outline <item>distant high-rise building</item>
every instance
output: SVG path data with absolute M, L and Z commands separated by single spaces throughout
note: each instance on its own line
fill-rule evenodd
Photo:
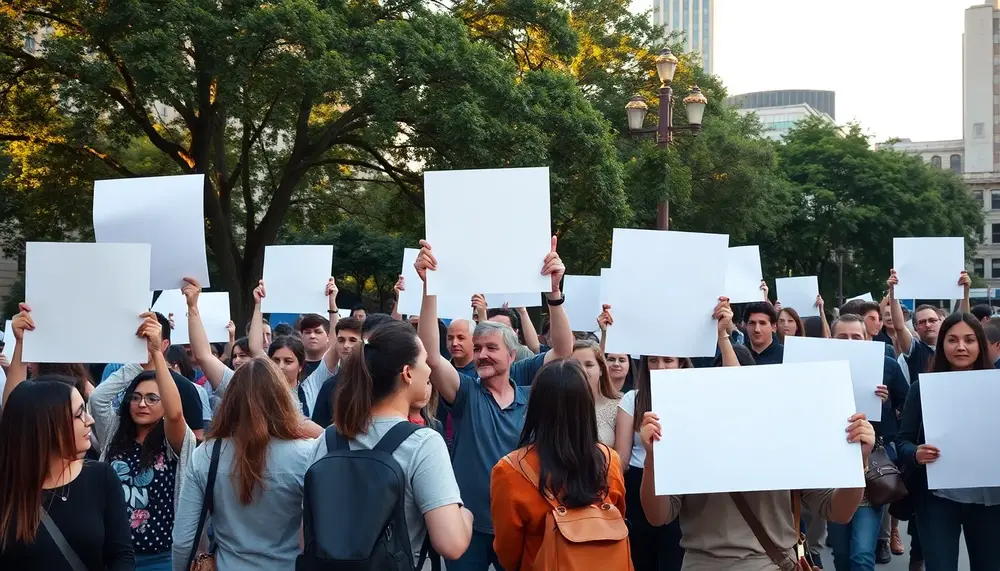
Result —
M 965 28 L 963 36 L 963 130 L 965 145 L 965 173 L 1000 172 L 1000 104 L 997 100 L 997 83 L 1000 71 L 1000 15 L 996 1 L 970 7 L 965 11 Z
M 700 54 L 702 66 L 707 73 L 713 73 L 714 43 L 714 8 L 715 0 L 654 0 L 653 7 L 653 24 L 664 29 L 664 36 L 674 31 L 684 32 L 686 51 Z

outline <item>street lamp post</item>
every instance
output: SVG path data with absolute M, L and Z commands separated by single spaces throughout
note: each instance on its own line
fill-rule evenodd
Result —
M 839 275 L 838 282 L 838 289 L 839 307 L 843 306 L 845 302 L 843 287 L 843 275 L 844 263 L 852 261 L 853 253 L 851 250 L 842 246 L 838 246 L 833 252 L 833 256 L 838 265 L 838 271 Z
M 672 142 L 674 130 L 687 130 L 696 135 L 700 132 L 703 117 L 708 101 L 698 86 L 692 86 L 690 92 L 683 100 L 687 114 L 688 124 L 684 126 L 674 126 L 672 122 L 672 107 L 673 97 L 671 84 L 679 61 L 668 48 L 664 48 L 656 58 L 657 73 L 661 82 L 659 93 L 658 118 L 657 126 L 643 128 L 648 111 L 648 107 L 644 99 L 637 95 L 632 97 L 626 106 L 629 130 L 635 136 L 652 134 L 659 146 L 666 147 Z M 669 225 L 669 201 L 665 199 L 658 204 L 657 215 L 657 229 L 667 230 Z

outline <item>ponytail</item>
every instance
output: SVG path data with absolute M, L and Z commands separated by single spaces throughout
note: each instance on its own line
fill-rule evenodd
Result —
M 400 376 L 405 366 L 414 366 L 420 355 L 420 345 L 415 331 L 408 324 L 398 321 L 391 321 L 374 329 L 369 338 L 357 344 L 344 363 L 334 396 L 334 423 L 339 433 L 351 440 L 366 431 L 372 419 L 371 412 L 373 406 L 392 396 L 399 390 Z

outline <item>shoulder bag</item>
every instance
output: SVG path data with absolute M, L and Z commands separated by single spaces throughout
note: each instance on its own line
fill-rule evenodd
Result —
M 44 526 L 62 554 L 70 565 L 73 571 L 87 571 L 87 569 L 78 555 L 68 542 L 46 510 L 42 509 L 41 514 L 41 521 Z
M 758 518 L 753 512 L 743 494 L 731 491 L 730 496 L 736 505 L 741 515 L 750 528 L 767 555 L 778 568 L 783 571 L 814 571 L 818 569 L 809 560 L 805 539 L 801 531 L 801 491 L 791 491 L 794 524 L 798 540 L 796 544 L 795 558 L 786 550 L 781 549 L 775 544 Z
M 222 440 L 218 439 L 213 442 L 212 456 L 203 499 L 203 503 L 196 532 L 188 559 L 186 569 L 193 571 L 216 571 L 214 548 L 210 548 L 208 553 L 197 554 L 208 514 L 213 510 L 213 490 L 220 458 Z

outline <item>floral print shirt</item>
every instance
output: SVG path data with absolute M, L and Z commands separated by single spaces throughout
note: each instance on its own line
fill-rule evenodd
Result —
M 137 443 L 129 450 L 109 458 L 112 467 L 120 479 L 126 501 L 126 508 L 131 530 L 133 546 L 136 554 L 152 554 L 170 552 L 172 545 L 172 533 L 174 518 L 174 496 L 177 459 L 168 457 L 164 441 L 163 450 L 157 453 L 151 466 L 140 469 L 140 460 L 141 446 Z

